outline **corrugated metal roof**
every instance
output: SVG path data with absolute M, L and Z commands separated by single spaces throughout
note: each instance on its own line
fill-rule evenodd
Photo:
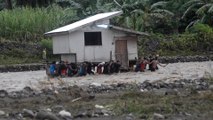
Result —
M 108 28 L 117 30 L 122 31 L 129 33 L 135 34 L 138 35 L 146 36 L 150 36 L 148 33 L 136 31 L 134 30 L 125 28 L 112 25 L 108 25 Z
M 74 31 L 78 29 L 94 22 L 105 19 L 109 19 L 115 16 L 117 16 L 123 13 L 121 12 L 123 11 L 117 11 L 113 12 L 103 13 L 97 14 L 95 15 L 79 21 L 73 23 L 62 27 L 56 29 L 48 32 L 44 34 L 47 35 L 51 35 L 57 33 L 61 33 Z

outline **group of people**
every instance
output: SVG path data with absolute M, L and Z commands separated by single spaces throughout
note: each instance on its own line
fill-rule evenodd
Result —
M 68 63 L 66 60 L 65 62 L 63 61 L 57 62 L 53 61 L 47 68 L 47 74 L 53 77 L 59 76 L 64 77 L 80 76 L 84 76 L 88 74 L 96 74 L 94 73 L 103 74 L 107 74 L 118 73 L 120 69 L 121 65 L 119 61 L 115 62 L 112 60 L 109 62 L 104 62 L 97 64 L 93 64 L 89 62 L 84 62 L 78 65 L 74 63 Z
M 167 66 L 165 65 L 160 64 L 158 60 L 158 56 L 153 56 L 155 57 L 150 56 L 149 59 L 146 57 L 144 57 L 137 59 L 136 63 L 135 72 L 140 72 L 138 71 L 142 72 L 146 72 L 145 71 L 148 65 L 148 70 L 151 70 L 153 72 L 157 70 L 158 70 L 158 66 L 156 65 L 159 65 L 163 67 Z
M 112 60 L 108 62 L 102 62 L 98 64 L 93 64 L 89 62 L 84 62 L 78 65 L 74 63 L 68 63 L 66 60 L 65 62 L 63 61 L 57 62 L 53 61 L 47 68 L 47 74 L 53 77 L 58 76 L 65 77 L 80 76 L 84 76 L 88 74 L 90 74 L 94 75 L 95 73 L 100 74 L 109 74 L 118 73 L 120 70 L 121 65 L 120 61 L 113 62 L 115 61 Z M 159 65 L 163 67 L 167 66 L 165 65 L 160 64 L 158 60 L 158 56 L 153 56 L 155 57 L 150 57 L 148 58 L 144 57 L 137 59 L 136 60 L 135 72 L 145 72 L 145 71 L 148 66 L 148 70 L 151 70 L 152 72 L 158 70 L 158 66 L 156 65 Z

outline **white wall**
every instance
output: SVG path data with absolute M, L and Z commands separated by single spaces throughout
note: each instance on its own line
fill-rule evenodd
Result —
M 66 53 L 70 53 L 69 40 L 69 36 L 67 34 L 63 35 L 53 36 L 53 54 L 59 54 Z
M 138 58 L 137 45 L 137 39 L 131 39 L 133 40 L 128 40 L 127 43 L 128 55 L 128 59 L 131 60 L 135 60 L 135 57 Z
M 115 37 L 121 37 L 126 35 L 125 33 L 117 31 L 101 28 L 97 28 L 96 26 L 90 27 L 91 26 L 83 28 L 82 29 L 71 33 L 68 35 L 70 36 L 66 35 L 55 37 L 53 37 L 54 54 L 59 53 L 76 53 L 77 58 L 77 62 L 81 62 L 86 61 L 96 62 L 109 61 L 110 59 L 110 52 L 112 52 L 112 59 L 115 60 Z M 102 45 L 100 46 L 85 46 L 84 41 L 84 32 L 91 32 L 94 31 L 101 31 L 102 33 Z M 128 53 L 129 55 L 128 56 L 129 60 L 134 60 L 137 55 L 137 41 L 135 40 L 128 40 L 127 43 Z
M 110 59 L 110 52 L 111 50 L 113 54 L 114 45 L 113 44 L 113 37 L 112 33 L 108 29 L 98 28 L 95 26 L 91 27 L 86 27 L 82 29 L 78 32 L 81 32 L 83 37 L 82 39 L 83 43 L 82 45 L 84 46 L 83 55 L 82 59 L 79 59 L 79 57 L 77 57 L 78 59 L 78 61 L 89 61 L 96 62 L 109 61 Z M 85 46 L 84 39 L 84 32 L 96 32 L 99 31 L 102 33 L 102 45 L 94 46 Z

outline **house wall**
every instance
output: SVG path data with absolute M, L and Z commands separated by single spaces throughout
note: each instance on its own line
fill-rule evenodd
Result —
M 137 45 L 137 39 L 133 39 L 135 40 L 129 40 L 127 41 L 128 55 L 128 59 L 131 60 L 135 60 L 135 58 L 138 58 Z
M 126 34 L 122 32 L 110 30 L 109 29 L 99 28 L 95 26 L 88 26 L 90 27 L 86 27 L 74 32 L 71 32 L 68 37 L 68 35 L 65 35 L 54 37 L 53 38 L 54 54 L 69 53 L 76 53 L 76 57 L 77 62 L 81 62 L 85 61 L 96 62 L 108 61 L 110 60 L 110 56 L 113 60 L 115 60 L 115 38 L 118 37 L 126 36 Z M 84 32 L 91 32 L 94 31 L 101 31 L 102 33 L 102 45 L 100 46 L 85 46 L 84 41 Z M 128 56 L 129 60 L 134 60 L 137 55 L 137 40 L 127 40 Z M 111 52 L 112 56 L 111 57 L 110 54 Z
M 52 39 L 53 39 L 53 54 L 57 54 L 70 53 L 70 50 L 69 41 L 70 43 L 69 39 L 69 35 L 67 34 L 63 35 L 54 36 Z
M 84 54 L 82 59 L 79 60 L 81 61 L 89 61 L 96 62 L 109 61 L 110 59 L 110 53 L 113 53 L 114 50 L 113 37 L 112 33 L 108 29 L 98 28 L 94 26 L 92 27 L 86 27 L 82 29 L 78 32 L 81 32 L 83 37 L 82 39 L 84 48 L 83 52 Z M 102 35 L 102 45 L 100 46 L 86 46 L 84 44 L 84 32 L 91 32 L 94 31 L 101 31 Z M 112 59 L 114 59 L 113 57 Z

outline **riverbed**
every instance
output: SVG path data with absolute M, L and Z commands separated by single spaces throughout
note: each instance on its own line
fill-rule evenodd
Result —
M 56 87 L 60 86 L 60 84 L 59 80 L 66 84 L 66 86 L 71 86 L 75 85 L 82 86 L 86 86 L 91 84 L 102 85 L 100 84 L 105 84 L 130 83 L 141 83 L 145 81 L 155 82 L 156 81 L 162 80 L 168 82 L 181 79 L 198 79 L 203 77 L 211 73 L 213 74 L 213 63 L 212 61 L 208 61 L 206 62 L 197 62 L 175 63 L 169 64 L 165 67 L 160 67 L 159 65 L 159 70 L 155 72 L 148 71 L 148 70 L 144 72 L 128 72 L 109 75 L 89 75 L 82 77 L 75 77 L 59 78 L 61 79 L 56 78 L 50 79 L 49 81 L 44 70 L 39 71 L 16 72 L 0 73 L 0 88 L 9 92 L 14 91 L 22 90 L 24 87 L 28 86 L 36 90 L 42 89 L 42 84 L 46 84 L 50 81 Z

